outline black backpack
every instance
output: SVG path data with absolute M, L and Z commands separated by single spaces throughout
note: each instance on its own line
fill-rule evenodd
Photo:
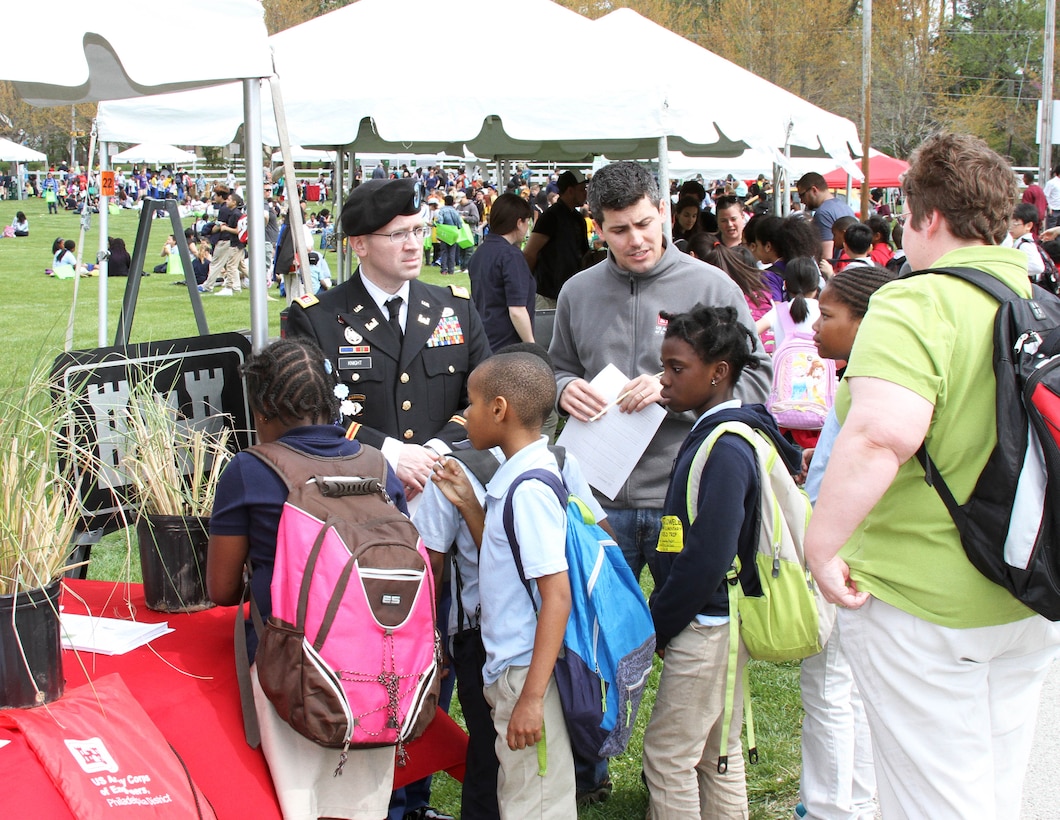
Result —
M 1054 294 L 1060 293 L 1060 273 L 1055 263 L 1050 255 L 1039 241 L 1035 241 L 1035 245 L 1043 261 L 1044 268 L 1039 285 L 1046 290 Z
M 995 277 L 973 268 L 943 268 L 914 271 L 908 276 L 929 273 L 956 276 L 986 291 L 1001 303 L 995 319 L 993 367 L 996 379 L 997 443 L 966 504 L 958 504 L 922 444 L 917 454 L 929 485 L 934 486 L 952 516 L 969 559 L 984 576 L 1009 590 L 1019 601 L 1052 621 L 1060 619 L 1060 402 L 1060 298 L 1033 284 L 1031 298 L 1023 298 Z

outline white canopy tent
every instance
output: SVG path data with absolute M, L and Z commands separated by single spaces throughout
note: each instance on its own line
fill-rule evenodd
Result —
M 682 69 L 663 72 L 659 80 L 664 101 L 663 126 L 671 148 L 692 156 L 739 156 L 748 147 L 763 151 L 780 150 L 789 146 L 841 159 L 849 157 L 852 148 L 860 152 L 860 141 L 853 122 L 826 111 L 623 7 L 594 22 L 599 38 L 607 43 L 607 50 L 616 54 L 665 54 L 668 64 Z M 626 71 L 640 71 L 640 66 L 631 60 Z M 704 80 L 709 82 L 709 93 L 704 93 Z
M 307 149 L 297 145 L 291 145 L 290 158 L 293 162 L 308 163 L 328 163 L 334 161 L 335 157 L 333 152 L 317 149 Z M 281 162 L 283 159 L 282 151 L 277 151 L 273 152 L 272 157 L 273 162 Z
M 624 8 L 594 22 L 547 0 L 500 4 L 492 0 L 449 0 L 446 17 L 470 24 L 481 21 L 495 31 L 519 30 L 529 20 L 547 34 L 534 55 L 539 69 L 532 82 L 500 65 L 473 84 L 448 82 L 442 70 L 425 86 L 422 66 L 416 60 L 395 60 L 390 40 L 370 34 L 388 29 L 396 13 L 409 19 L 429 19 L 437 13 L 436 0 L 361 0 L 271 37 L 277 73 L 284 83 L 286 116 L 291 143 L 365 153 L 469 154 L 488 159 L 532 159 L 581 162 L 603 153 L 612 158 L 665 158 L 670 148 L 692 156 L 738 157 L 749 149 L 771 152 L 783 168 L 786 155 L 832 156 L 842 163 L 861 150 L 855 124 L 809 103 Z M 222 145 L 231 141 L 240 123 L 234 87 L 221 87 L 194 94 L 171 94 L 133 103 L 101 104 L 100 133 L 113 140 L 170 139 L 183 144 Z M 303 56 L 329 41 L 357 42 L 357 66 L 386 65 L 386 82 L 330 85 Z M 571 75 L 571 43 L 577 44 L 579 64 L 609 66 L 608 81 L 587 86 Z M 654 54 L 694 66 L 686 72 L 645 71 Z M 432 116 L 412 90 L 435 103 L 444 101 L 445 117 Z M 268 99 L 264 101 L 266 141 L 275 144 Z M 703 95 L 703 77 L 712 78 L 709 101 Z M 753 115 L 748 116 L 748 101 L 754 101 Z
M 112 156 L 111 161 L 116 164 L 179 165 L 193 165 L 199 158 L 193 153 L 165 143 L 142 143 Z
M 39 37 L 11 36 L 0 51 L 0 79 L 13 81 L 17 93 L 30 104 L 41 106 L 135 98 L 158 93 L 200 88 L 241 79 L 243 118 L 248 154 L 260 152 L 260 78 L 272 75 L 272 61 L 262 7 L 258 0 L 39 0 L 22 15 L 57 23 L 48 29 L 48 52 L 62 58 L 43 59 Z M 239 32 L 239 48 L 214 50 L 208 59 L 190 61 L 164 57 L 143 30 L 144 20 L 161 27 L 208 18 L 215 30 Z M 267 334 L 266 294 L 261 287 L 251 289 L 251 325 L 255 349 L 264 345 Z M 259 231 L 251 236 L 250 255 L 254 282 L 264 282 L 264 244 Z M 107 345 L 107 281 L 105 263 L 99 282 L 99 345 Z M 100 252 L 107 251 L 107 202 L 101 197 L 100 218 Z M 248 187 L 260 188 L 263 184 L 261 163 L 248 164 Z M 263 202 L 253 198 L 248 206 L 250 220 L 264 221 Z M 106 136 L 101 136 L 100 167 L 105 171 L 108 163 Z M 194 140 L 175 140 L 184 144 L 196 144 Z M 172 141 L 167 133 L 157 141 Z M 240 102 L 237 90 L 235 106 Z
M 689 156 L 679 151 L 670 151 L 668 155 L 670 178 L 683 181 L 700 175 L 706 180 L 722 178 L 730 174 L 739 179 L 750 180 L 761 174 L 769 174 L 774 165 L 782 165 L 794 180 L 811 170 L 823 174 L 836 168 L 836 160 L 831 157 L 786 157 L 774 149 L 750 149 L 735 157 L 705 157 Z
M 45 154 L 7 139 L 0 138 L 0 161 L 23 163 L 30 162 L 44 162 L 48 159 Z
M 21 200 L 24 196 L 23 187 L 23 173 L 22 164 L 29 162 L 47 162 L 47 156 L 28 147 L 7 139 L 0 138 L 0 161 L 14 162 L 16 166 L 14 177 L 16 181 L 17 198 Z
M 47 54 L 62 56 L 48 59 L 42 52 L 40 39 L 30 36 L 9 36 L 0 54 L 0 78 L 13 81 L 18 94 L 32 105 L 43 106 L 124 99 L 206 86 L 235 79 L 270 76 L 271 64 L 261 4 L 253 0 L 39 0 L 22 11 L 30 18 L 48 22 Z M 212 50 L 207 60 L 166 59 L 144 31 L 145 20 L 158 27 L 207 18 L 216 30 L 239 31 L 239 48 Z

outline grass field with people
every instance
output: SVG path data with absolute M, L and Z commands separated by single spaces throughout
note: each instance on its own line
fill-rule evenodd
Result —
M 0 284 L 8 298 L 0 323 L 5 354 L 0 369 L 0 391 L 25 383 L 33 369 L 62 352 L 75 292 L 73 350 L 97 347 L 99 277 L 60 281 L 43 274 L 51 265 L 51 246 L 56 237 L 79 239 L 80 217 L 72 211 L 49 215 L 43 198 L 20 201 L 0 201 L 0 225 L 9 225 L 19 209 L 25 212 L 31 225 L 29 237 L 0 239 Z M 798 664 L 749 664 L 759 764 L 746 767 L 752 819 L 789 818 L 798 799 L 801 713 Z M 143 280 L 130 333 L 133 343 L 196 335 L 197 331 L 187 292 L 172 275 L 153 274 Z M 610 801 L 581 810 L 579 818 L 626 820 L 643 817 L 648 800 L 640 775 L 641 742 L 655 696 L 661 662 L 657 661 L 627 753 L 610 761 L 614 791 Z M 89 578 L 140 581 L 133 536 L 119 530 L 95 547 L 89 569 Z M 226 299 L 204 293 L 203 306 L 211 333 L 236 331 L 249 333 L 250 317 L 248 290 Z M 459 784 L 444 774 L 436 777 L 432 801 L 438 808 L 455 814 L 459 813 Z M 108 279 L 108 344 L 112 344 L 127 280 L 122 277 Z M 131 254 L 140 215 L 133 210 L 110 216 L 109 235 L 124 237 Z M 154 221 L 144 268 L 149 271 L 161 261 L 160 250 L 171 229 L 168 219 Z M 81 249 L 84 263 L 94 262 L 99 243 L 98 215 L 94 214 Z M 424 267 L 424 282 L 468 285 L 466 273 L 442 278 L 436 268 Z M 268 302 L 269 337 L 278 337 L 282 299 Z M 338 274 L 333 252 L 327 256 L 334 275 Z M 459 704 L 454 697 L 453 714 L 459 719 Z M 645 572 L 645 593 L 650 592 L 650 579 Z

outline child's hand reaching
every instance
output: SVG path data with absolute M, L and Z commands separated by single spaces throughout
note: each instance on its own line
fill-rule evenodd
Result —
M 485 515 L 483 508 L 476 497 L 475 492 L 467 477 L 454 458 L 439 459 L 432 467 L 431 479 L 460 514 L 467 526 L 476 546 L 481 546 Z
M 454 459 L 446 458 L 438 461 L 434 464 L 431 479 L 438 487 L 449 501 L 459 510 L 481 508 L 474 491 L 466 475 Z

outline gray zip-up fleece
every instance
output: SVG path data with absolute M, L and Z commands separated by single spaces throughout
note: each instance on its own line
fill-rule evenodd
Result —
M 612 256 L 568 280 L 560 291 L 549 353 L 555 367 L 559 395 L 574 378 L 592 379 L 611 362 L 629 377 L 659 372 L 665 324 L 659 317 L 660 309 L 673 313 L 688 311 L 697 304 L 735 307 L 743 324 L 753 331 L 754 325 L 741 290 L 722 270 L 686 255 L 667 242 L 658 265 L 646 274 L 632 274 L 619 267 Z M 614 500 L 599 496 L 602 506 L 618 508 L 663 508 L 670 471 L 680 445 L 696 420 L 691 412 L 679 414 L 669 412 L 633 472 Z M 743 372 L 735 393 L 744 404 L 766 402 L 772 379 L 772 361 L 755 336 L 760 368 Z

